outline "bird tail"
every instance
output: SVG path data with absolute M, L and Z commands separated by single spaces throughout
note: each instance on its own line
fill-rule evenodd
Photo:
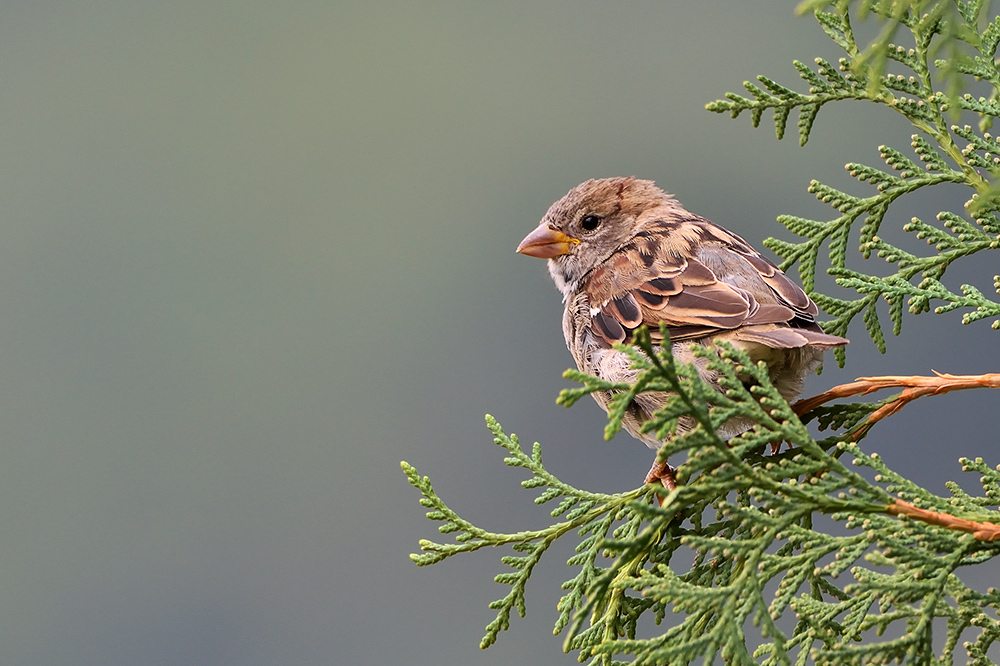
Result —
M 829 349 L 845 345 L 850 342 L 845 338 L 824 333 L 818 330 L 771 325 L 759 325 L 742 327 L 733 332 L 733 337 L 739 341 L 761 344 L 776 349 L 791 349 L 809 346 L 821 349 Z

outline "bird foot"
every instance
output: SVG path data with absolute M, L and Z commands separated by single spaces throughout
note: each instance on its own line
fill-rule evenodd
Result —
M 666 462 L 655 461 L 646 476 L 644 483 L 647 484 L 659 481 L 669 491 L 673 491 L 676 486 L 675 468 L 670 465 Z M 657 503 L 662 505 L 662 498 L 657 497 Z

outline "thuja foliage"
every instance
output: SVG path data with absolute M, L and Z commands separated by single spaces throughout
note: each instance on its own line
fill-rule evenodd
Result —
M 863 452 L 852 435 L 867 431 L 864 419 L 883 402 L 819 408 L 812 413 L 837 432 L 818 442 L 769 381 L 767 369 L 725 343 L 701 352 L 720 375 L 725 396 L 714 391 L 692 366 L 679 363 L 640 332 L 636 347 L 618 346 L 641 372 L 636 384 L 612 384 L 572 370 L 566 374 L 584 385 L 562 393 L 559 400 L 568 406 L 594 390 L 620 391 L 610 413 L 609 430 L 617 431 L 630 397 L 641 391 L 667 391 L 673 395 L 645 426 L 649 431 L 673 432 L 680 417 L 691 417 L 696 426 L 666 441 L 659 456 L 687 460 L 678 470 L 678 486 L 668 494 L 653 486 L 611 495 L 582 491 L 562 482 L 544 468 L 539 443 L 527 451 L 490 416 L 486 420 L 497 444 L 506 450 L 505 463 L 531 473 L 521 486 L 538 492 L 536 503 L 556 503 L 551 515 L 559 521 L 541 529 L 508 534 L 490 533 L 462 519 L 437 496 L 429 480 L 405 462 L 402 467 L 441 533 L 453 535 L 454 542 L 420 541 L 421 553 L 410 556 L 420 566 L 490 546 L 511 546 L 512 553 L 499 558 L 508 570 L 495 576 L 510 592 L 490 605 L 497 612 L 480 644 L 488 648 L 509 625 L 512 610 L 525 615 L 525 587 L 536 564 L 557 538 L 577 538 L 576 554 L 567 562 L 574 576 L 564 583 L 553 632 L 565 635 L 564 648 L 593 663 L 673 664 L 719 655 L 727 664 L 879 663 L 897 659 L 949 663 L 960 644 L 976 663 L 988 664 L 987 653 L 1000 638 L 1000 590 L 975 591 L 961 583 L 959 569 L 981 565 L 1000 553 L 1000 532 L 966 533 L 921 520 L 900 520 L 901 506 L 912 506 L 982 526 L 997 518 L 993 508 L 1000 505 L 1000 473 L 978 460 L 961 460 L 963 468 L 978 475 L 985 494 L 976 497 L 951 484 L 952 497 L 938 497 L 889 470 L 877 455 Z M 733 415 L 751 416 L 758 426 L 725 442 L 715 431 Z M 659 625 L 668 613 L 673 614 L 656 637 L 638 637 L 641 617 Z M 811 526 L 820 514 L 841 528 L 821 532 Z M 660 507 L 648 500 L 655 491 L 665 495 Z M 934 657 L 936 631 L 944 637 Z
M 946 269 L 956 261 L 979 252 L 1000 250 L 1000 178 L 1000 141 L 986 131 L 1000 114 L 1000 75 L 995 58 L 1000 38 L 1000 16 L 986 21 L 987 1 L 900 0 L 854 3 L 843 0 L 836 2 L 808 2 L 824 31 L 846 52 L 836 65 L 818 57 L 812 66 L 795 60 L 794 64 L 809 91 L 799 93 L 765 76 L 744 84 L 750 97 L 731 94 L 706 106 L 709 110 L 737 116 L 746 111 L 756 127 L 766 110 L 772 110 L 778 138 L 783 138 L 791 111 L 797 111 L 799 143 L 805 145 L 821 107 L 846 100 L 871 102 L 901 114 L 916 130 L 909 150 L 883 145 L 878 148 L 884 168 L 851 162 L 845 166 L 852 176 L 876 189 L 871 195 L 854 195 L 813 180 L 808 191 L 837 210 L 836 218 L 823 222 L 788 214 L 778 218 L 788 230 L 806 240 L 797 243 L 771 238 L 764 244 L 784 258 L 783 270 L 796 263 L 804 286 L 821 308 L 835 318 L 824 327 L 828 332 L 843 335 L 854 318 L 861 313 L 867 331 L 880 350 L 885 351 L 885 336 L 876 306 L 884 298 L 894 334 L 900 332 L 905 304 L 913 315 L 928 311 L 936 301 L 936 313 L 965 309 L 963 323 L 1000 316 L 1000 303 L 972 285 L 961 285 L 959 294 L 941 281 Z M 903 195 L 948 183 L 963 185 L 971 190 L 965 213 L 944 210 L 936 213 L 937 224 L 914 218 L 903 228 L 931 246 L 933 253 L 920 257 L 893 245 L 878 235 L 890 205 Z M 854 6 L 885 18 L 885 29 L 867 49 L 856 42 L 850 10 Z M 895 273 L 882 277 L 847 269 L 847 254 L 857 232 L 860 252 L 866 259 L 873 253 L 895 266 Z M 859 298 L 843 299 L 814 292 L 820 251 L 827 247 L 831 273 L 842 286 L 857 292 Z M 977 80 L 987 95 L 976 97 L 967 92 Z M 978 128 L 958 123 L 969 114 L 978 119 Z M 1000 294 L 1000 276 L 994 276 L 991 289 Z M 907 45 L 889 41 L 906 33 Z M 995 319 L 992 328 L 1000 330 L 1000 319 Z M 843 364 L 843 349 L 837 359 Z
M 675 490 L 647 486 L 621 494 L 591 493 L 563 483 L 545 468 L 537 442 L 528 451 L 490 416 L 486 421 L 509 466 L 523 468 L 529 476 L 521 485 L 536 493 L 536 504 L 552 503 L 552 525 L 510 534 L 489 532 L 463 519 L 436 494 L 429 480 L 404 461 L 402 468 L 445 540 L 422 540 L 413 561 L 422 566 L 488 547 L 504 547 L 496 582 L 506 587 L 480 645 L 488 648 L 510 624 L 512 612 L 525 615 L 525 590 L 535 566 L 558 538 L 576 541 L 554 626 L 567 651 L 592 664 L 681 664 L 719 659 L 732 664 L 853 664 L 897 661 L 950 664 L 962 653 L 971 664 L 992 664 L 1000 653 L 1000 591 L 972 589 L 962 581 L 963 569 L 993 565 L 1000 550 L 1000 472 L 980 460 L 959 459 L 983 491 L 972 495 L 955 483 L 947 484 L 950 496 L 938 496 L 895 473 L 858 443 L 910 398 L 946 389 L 939 387 L 867 402 L 789 406 L 771 384 L 765 365 L 754 365 L 744 352 L 722 343 L 700 350 L 725 392 L 720 394 L 640 329 L 632 346 L 618 346 L 640 372 L 634 384 L 612 383 L 572 370 L 565 375 L 582 386 L 563 391 L 558 401 L 568 407 L 594 391 L 614 391 L 606 437 L 616 434 L 631 400 L 642 391 L 667 392 L 670 397 L 643 427 L 666 439 L 658 459 L 680 463 Z M 855 301 L 812 293 L 833 319 L 827 330 L 842 334 L 858 313 L 878 346 L 885 344 L 875 305 L 880 296 L 889 300 L 889 314 L 897 333 L 905 300 L 912 312 L 966 308 L 966 322 L 1000 315 L 1000 306 L 969 285 L 953 294 L 940 279 L 956 259 L 1000 246 L 1000 198 L 994 190 L 996 141 L 984 130 L 1000 111 L 1000 77 L 993 61 L 1000 38 L 1000 18 L 984 23 L 982 2 L 896 2 L 811 4 L 822 27 L 848 54 L 837 66 L 818 60 L 815 68 L 795 63 L 810 92 L 798 93 L 760 76 L 761 87 L 748 84 L 749 98 L 731 95 L 709 107 L 737 115 L 748 110 L 755 125 L 772 108 L 780 139 L 791 111 L 797 109 L 800 141 L 804 143 L 820 108 L 831 101 L 864 100 L 895 109 L 914 124 L 913 159 L 890 147 L 879 149 L 889 171 L 852 163 L 847 169 L 878 191 L 863 199 L 814 182 L 811 189 L 841 213 L 828 223 L 788 216 L 780 220 L 805 242 L 769 242 L 789 266 L 797 262 L 805 286 L 813 292 L 821 245 L 828 245 L 833 274 L 841 285 L 858 291 Z M 905 193 L 946 182 L 968 185 L 974 193 L 965 213 L 940 212 L 938 226 L 914 220 L 905 227 L 930 243 L 937 252 L 921 258 L 885 243 L 877 234 L 890 204 Z M 881 278 L 846 269 L 848 240 L 859 231 L 862 255 L 878 254 L 893 265 L 897 273 Z M 856 44 L 849 11 L 886 17 L 886 28 L 864 49 Z M 960 94 L 963 77 L 975 77 L 997 87 L 989 97 L 974 99 Z M 735 416 L 751 418 L 756 427 L 724 442 L 716 430 Z M 948 124 L 962 110 L 980 115 L 979 130 Z M 1000 375 L 983 376 L 961 384 L 1000 387 Z M 914 47 L 900 49 L 891 42 L 908 30 Z M 811 420 L 828 436 L 817 440 L 806 426 Z M 912 77 L 885 72 L 898 65 L 910 69 Z

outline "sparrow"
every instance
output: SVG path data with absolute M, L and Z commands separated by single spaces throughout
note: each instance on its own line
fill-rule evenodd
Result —
M 848 344 L 848 339 L 824 333 L 816 321 L 818 307 L 797 284 L 737 235 L 689 211 L 651 181 L 620 177 L 589 180 L 575 187 L 551 206 L 537 227 L 516 247 L 519 253 L 548 260 L 548 269 L 565 302 L 562 324 L 565 340 L 579 370 L 611 382 L 634 382 L 638 375 L 625 354 L 612 348 L 613 343 L 632 344 L 636 329 L 645 324 L 654 344 L 663 344 L 660 323 L 668 328 L 672 355 L 681 362 L 694 364 L 701 378 L 721 392 L 717 374 L 707 368 L 708 360 L 694 355 L 694 350 L 724 340 L 745 351 L 754 362 L 765 361 L 773 385 L 788 402 L 800 395 L 805 376 L 820 366 L 824 350 Z M 637 395 L 625 414 L 622 425 L 634 437 L 656 450 L 664 441 L 641 429 L 644 422 L 665 403 L 668 394 L 652 392 Z M 667 463 L 653 463 L 645 483 L 660 481 L 669 491 L 675 487 L 675 469 Z M 726 422 L 718 433 L 725 440 L 754 427 L 752 420 L 738 417 Z M 609 392 L 594 392 L 593 397 L 606 412 L 613 393 Z M 679 431 L 693 427 L 682 422 Z

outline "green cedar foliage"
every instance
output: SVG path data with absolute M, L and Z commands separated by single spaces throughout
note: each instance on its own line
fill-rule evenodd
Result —
M 666 438 L 684 416 L 695 426 L 666 440 L 658 459 L 681 462 L 676 490 L 647 486 L 621 494 L 590 493 L 565 484 L 545 469 L 537 442 L 527 451 L 490 416 L 486 421 L 509 466 L 522 468 L 530 475 L 521 486 L 537 493 L 536 504 L 553 503 L 553 523 L 545 528 L 507 534 L 488 532 L 459 517 L 435 492 L 429 480 L 404 461 L 402 468 L 446 542 L 423 540 L 412 560 L 421 566 L 487 547 L 509 547 L 495 580 L 509 591 L 489 606 L 497 612 L 480 644 L 488 648 L 509 625 L 512 611 L 525 615 L 525 589 L 534 567 L 557 538 L 576 540 L 554 627 L 569 651 L 588 664 L 684 664 L 720 660 L 730 664 L 852 664 L 889 662 L 952 664 L 957 654 L 974 664 L 992 664 L 1000 646 L 1000 590 L 971 590 L 959 577 L 964 568 L 989 565 L 1000 552 L 999 531 L 1000 473 L 980 460 L 960 459 L 963 469 L 977 476 L 983 495 L 974 495 L 949 482 L 950 497 L 938 496 L 893 472 L 857 444 L 879 423 L 871 416 L 894 399 L 819 406 L 800 418 L 771 385 L 766 368 L 725 343 L 701 351 L 720 377 L 721 395 L 640 330 L 634 346 L 619 346 L 640 372 L 635 385 L 609 383 L 573 370 L 564 375 L 582 385 L 562 392 L 558 401 L 568 407 L 594 391 L 614 390 L 606 436 L 617 434 L 630 399 L 641 391 L 666 391 L 672 396 L 643 428 Z M 880 296 L 888 299 L 894 331 L 901 325 L 904 299 L 915 314 L 930 309 L 930 301 L 944 301 L 935 311 L 969 308 L 965 322 L 1000 315 L 1000 305 L 968 284 L 955 294 L 940 282 L 946 268 L 958 258 L 1000 246 L 1000 191 L 995 191 L 997 142 L 984 131 L 1000 108 L 995 95 L 977 100 L 960 94 L 965 76 L 1000 84 L 993 56 L 1000 39 L 1000 17 L 980 30 L 983 2 L 896 0 L 853 5 L 849 2 L 808 2 L 823 28 L 848 54 L 838 67 L 819 60 L 815 69 L 795 63 L 811 90 L 803 95 L 764 77 L 746 86 L 751 98 L 730 95 L 708 108 L 737 115 L 747 110 L 756 126 L 764 110 L 772 108 L 780 139 L 792 109 L 797 109 L 800 142 L 804 143 L 821 106 L 834 100 L 863 99 L 894 108 L 914 124 L 913 157 L 887 146 L 879 149 L 888 170 L 850 163 L 849 172 L 878 191 L 860 198 L 815 182 L 810 189 L 840 213 L 829 223 L 786 215 L 780 221 L 805 242 L 769 241 L 789 266 L 795 262 L 811 295 L 834 320 L 826 329 L 842 335 L 858 313 L 876 344 L 884 349 L 884 336 L 874 305 Z M 890 204 L 905 193 L 944 182 L 966 184 L 975 192 L 965 215 L 947 211 L 937 214 L 940 226 L 915 220 L 905 226 L 937 251 L 921 258 L 881 241 L 877 232 Z M 895 266 L 896 274 L 883 279 L 846 269 L 845 258 L 854 223 L 860 219 L 861 253 L 878 255 Z M 826 243 L 837 283 L 859 292 L 859 299 L 843 300 L 813 292 L 820 246 Z M 886 25 L 872 45 L 862 50 L 856 45 L 849 14 L 883 16 Z M 724 442 L 716 429 L 736 415 L 754 419 L 755 428 Z M 946 123 L 957 108 L 980 115 L 979 131 Z M 904 50 L 889 42 L 908 29 L 916 46 Z M 990 528 L 972 533 L 946 526 L 963 521 Z M 830 436 L 816 440 L 805 425 L 811 420 Z M 897 64 L 912 71 L 912 78 L 885 71 Z
M 813 180 L 808 191 L 837 210 L 837 218 L 824 222 L 785 214 L 777 219 L 790 231 L 806 240 L 799 243 L 770 238 L 764 244 L 783 258 L 783 271 L 796 264 L 804 287 L 832 320 L 823 328 L 842 336 L 859 313 L 871 338 L 883 353 L 887 343 L 876 306 L 881 298 L 888 302 L 893 333 L 900 333 L 905 305 L 912 314 L 927 312 L 937 300 L 936 313 L 967 308 L 962 323 L 1000 316 L 1000 303 L 972 285 L 962 285 L 958 294 L 940 281 L 952 262 L 978 252 L 1000 250 L 1000 140 L 986 132 L 1000 113 L 1000 75 L 995 58 L 1000 38 L 1000 17 L 986 23 L 986 2 L 973 0 L 886 0 L 864 3 L 805 1 L 801 8 L 813 9 L 822 28 L 846 53 L 837 66 L 818 58 L 814 68 L 796 60 L 795 67 L 810 91 L 801 94 L 760 75 L 761 86 L 745 82 L 750 97 L 731 94 L 706 106 L 709 110 L 735 117 L 747 111 L 757 127 L 765 110 L 772 109 L 778 138 L 783 138 L 791 111 L 797 110 L 799 143 L 805 145 L 821 106 L 842 100 L 868 101 L 900 113 L 919 131 L 912 135 L 911 152 L 880 145 L 879 154 L 887 168 L 850 163 L 845 166 L 852 176 L 876 189 L 870 196 L 855 196 Z M 877 235 L 890 205 L 901 196 L 943 183 L 963 184 L 971 189 L 966 216 L 950 211 L 937 212 L 938 226 L 915 218 L 902 228 L 927 242 L 936 252 L 919 257 L 887 242 Z M 867 259 L 873 253 L 894 265 L 895 273 L 884 278 L 847 269 L 847 254 L 856 225 L 860 252 Z M 838 284 L 858 293 L 858 299 L 844 299 L 814 292 L 821 250 L 827 246 L 830 269 Z M 850 11 L 856 3 L 860 14 L 875 14 L 884 21 L 884 28 L 871 45 L 862 50 L 855 41 Z M 976 98 L 964 92 L 973 80 L 989 83 L 990 96 Z M 953 123 L 970 113 L 978 118 L 978 129 Z M 912 46 L 895 45 L 890 39 L 908 31 Z M 991 288 L 1000 294 L 1000 276 L 994 276 Z M 845 349 L 836 350 L 838 362 L 843 366 Z M 1000 319 L 993 320 L 992 327 L 1000 330 Z

